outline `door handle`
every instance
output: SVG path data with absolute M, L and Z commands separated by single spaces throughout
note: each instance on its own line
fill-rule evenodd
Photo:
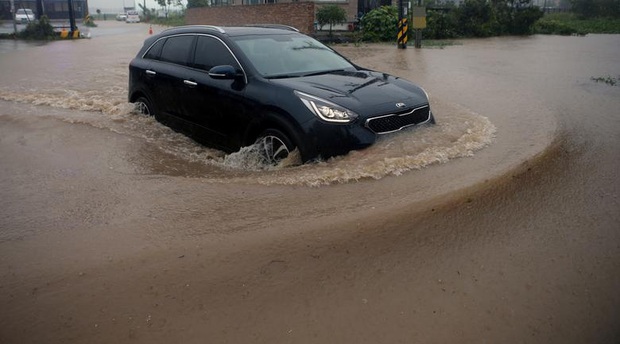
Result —
M 147 68 L 146 73 L 148 75 L 149 75 L 153 76 L 157 74 L 155 71 L 149 70 Z
M 192 87 L 196 87 L 198 84 L 199 83 L 189 80 L 185 80 L 183 81 L 185 85 Z

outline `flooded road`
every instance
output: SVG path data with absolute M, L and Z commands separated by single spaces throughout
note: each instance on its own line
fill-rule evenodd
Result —
M 618 343 L 620 337 L 620 226 L 620 87 L 592 81 L 593 77 L 619 76 L 620 36 L 553 37 L 500 38 L 461 41 L 444 49 L 400 50 L 388 45 L 340 46 L 336 48 L 357 63 L 415 81 L 427 89 L 438 124 L 386 137 L 370 149 L 307 165 L 256 171 L 247 154 L 228 155 L 196 144 L 148 118 L 133 115 L 126 101 L 127 65 L 147 36 L 148 26 L 114 22 L 92 29 L 92 39 L 35 45 L 0 44 L 0 270 L 0 343 L 108 343 L 112 342 L 187 343 L 438 343 L 455 342 Z

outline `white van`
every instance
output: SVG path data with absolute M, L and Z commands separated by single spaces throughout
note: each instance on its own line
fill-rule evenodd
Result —
M 127 11 L 127 15 L 125 20 L 127 24 L 128 23 L 138 23 L 140 22 L 140 18 L 138 12 L 139 11 L 131 10 L 129 11 Z

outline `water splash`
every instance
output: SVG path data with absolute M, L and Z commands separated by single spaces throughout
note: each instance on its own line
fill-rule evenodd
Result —
M 100 91 L 58 90 L 22 90 L 18 92 L 4 89 L 0 90 L 0 99 L 79 111 L 64 111 L 57 114 L 63 120 L 70 123 L 80 123 L 143 139 L 164 153 L 190 163 L 199 163 L 208 167 L 200 176 L 212 182 L 228 183 L 232 182 L 247 183 L 320 186 L 369 179 L 380 179 L 391 174 L 396 176 L 434 164 L 446 163 L 453 159 L 468 157 L 492 142 L 496 131 L 495 126 L 485 117 L 453 104 L 434 101 L 432 105 L 438 124 L 415 127 L 393 134 L 383 136 L 371 147 L 327 160 L 319 160 L 301 165 L 297 150 L 275 166 L 265 163 L 258 145 L 250 146 L 228 155 L 221 151 L 203 146 L 159 123 L 151 117 L 134 114 L 134 106 L 124 100 L 125 89 L 121 87 L 110 87 Z M 195 171 L 187 175 L 197 176 Z

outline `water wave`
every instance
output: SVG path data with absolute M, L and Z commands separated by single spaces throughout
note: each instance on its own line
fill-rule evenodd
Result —
M 224 182 L 317 186 L 371 179 L 380 179 L 389 175 L 398 175 L 434 164 L 446 163 L 452 159 L 470 156 L 492 142 L 497 129 L 487 118 L 454 104 L 434 101 L 432 105 L 437 121 L 437 125 L 424 125 L 381 137 L 373 146 L 363 150 L 350 152 L 346 155 L 299 165 L 299 156 L 294 154 L 277 166 L 264 165 L 258 147 L 250 146 L 228 155 L 221 151 L 203 146 L 159 123 L 152 118 L 135 114 L 133 105 L 124 100 L 125 89 L 121 87 L 111 87 L 100 91 L 84 91 L 63 89 L 55 90 L 0 90 L 0 99 L 79 111 L 63 111 L 59 116 L 66 122 L 84 124 L 143 139 L 164 153 L 190 163 L 199 163 L 208 167 L 199 176 L 213 182 Z M 198 176 L 193 169 L 188 175 Z

